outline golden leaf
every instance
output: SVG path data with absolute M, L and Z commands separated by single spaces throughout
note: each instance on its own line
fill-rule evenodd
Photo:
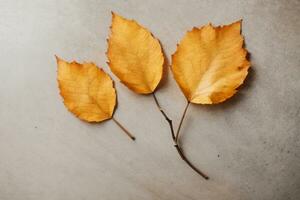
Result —
M 200 104 L 214 104 L 222 102 L 234 95 L 236 93 L 236 89 L 242 84 L 247 74 L 250 63 L 246 58 L 247 52 L 243 47 L 243 38 L 241 35 L 241 21 L 239 21 L 223 27 L 215 27 L 210 24 L 200 28 L 193 28 L 193 30 L 186 33 L 177 48 L 177 50 L 172 56 L 172 70 L 175 78 L 181 89 L 189 102 Z
M 109 65 L 112 71 L 127 87 L 135 92 L 142 94 L 146 94 L 154 92 L 155 89 L 162 78 L 164 57 L 162 51 L 159 41 L 153 37 L 149 31 L 141 26 L 136 22 L 132 20 L 128 20 L 112 12 L 112 20 L 111 33 L 108 42 L 108 49 L 107 54 L 109 61 Z
M 74 62 L 69 63 L 57 57 L 58 73 L 58 84 L 59 82 L 60 93 L 64 100 L 64 103 L 68 110 L 74 114 L 79 118 L 86 121 L 91 122 L 99 122 L 111 118 L 113 114 L 116 103 L 116 94 L 115 90 L 113 86 L 113 82 L 109 75 L 92 63 L 85 63 L 81 64 Z

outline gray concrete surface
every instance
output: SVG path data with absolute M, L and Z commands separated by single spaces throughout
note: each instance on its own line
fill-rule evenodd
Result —
M 210 1 L 185 1 L 173 0 L 147 1 L 129 0 L 123 1 L 59 0 L 0 0 L 0 200 L 118 200 L 151 200 L 156 199 L 171 200 L 300 200 L 300 194 L 300 103 L 300 2 L 296 0 Z M 207 182 L 197 175 L 180 160 L 172 145 L 167 124 L 157 110 L 152 97 L 136 95 L 116 81 L 119 103 L 115 116 L 122 122 L 137 136 L 136 143 L 131 142 L 111 120 L 100 124 L 88 124 L 77 119 L 65 109 L 57 89 L 55 53 L 66 60 L 93 61 L 112 74 L 106 64 L 105 50 L 112 10 L 128 18 L 133 18 L 148 28 L 162 41 L 168 60 L 176 48 L 176 44 L 187 30 L 210 22 L 217 25 L 230 23 L 243 17 L 243 33 L 246 39 L 246 45 L 251 55 L 252 68 L 245 85 L 236 96 L 227 102 L 216 106 L 191 106 L 182 130 L 182 144 L 188 157 L 212 178 Z M 168 71 L 162 86 L 157 92 L 157 96 L 177 126 L 185 104 L 185 99 Z

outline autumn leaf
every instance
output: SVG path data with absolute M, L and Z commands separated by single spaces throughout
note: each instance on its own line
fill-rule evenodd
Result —
M 137 93 L 144 94 L 148 94 L 153 92 L 162 78 L 164 57 L 162 51 L 159 41 L 153 37 L 147 29 L 141 26 L 136 22 L 132 20 L 128 20 L 112 12 L 112 18 L 111 33 L 108 42 L 108 49 L 107 54 L 109 61 L 109 65 L 113 73 L 130 89 Z
M 179 140 L 179 134 L 190 103 L 203 104 L 215 104 L 220 103 L 233 96 L 236 92 L 238 87 L 242 84 L 248 73 L 248 69 L 250 66 L 250 62 L 246 59 L 247 52 L 243 47 L 243 38 L 241 35 L 241 21 L 238 21 L 229 25 L 220 27 L 215 27 L 209 24 L 200 28 L 194 28 L 190 31 L 187 32 L 177 47 L 176 51 L 172 56 L 172 70 L 174 77 L 188 101 L 184 110 L 175 136 L 172 125 L 170 123 L 170 128 L 172 132 L 173 140 L 176 144 L 177 150 L 180 154 L 182 159 L 195 171 L 205 179 L 210 179 L 207 175 L 194 166 L 185 156 L 180 149 Z
M 135 138 L 120 122 L 113 117 L 114 111 L 116 104 L 116 92 L 114 87 L 113 82 L 109 75 L 92 63 L 86 63 L 80 64 L 74 61 L 70 63 L 56 57 L 57 61 L 58 69 L 57 79 L 59 84 L 60 93 L 64 100 L 64 103 L 68 110 L 81 119 L 88 122 L 100 122 L 108 119 L 112 119 L 133 141 Z
M 64 100 L 64 103 L 68 110 L 81 119 L 90 122 L 99 122 L 111 118 L 113 114 L 116 103 L 116 94 L 115 90 L 113 86 L 113 82 L 109 75 L 92 63 L 85 63 L 81 64 L 74 62 L 69 63 L 57 57 L 58 71 L 58 81 L 59 85 L 60 93 Z
M 243 38 L 241 35 L 241 21 L 238 21 L 229 25 L 221 27 L 215 27 L 209 24 L 200 28 L 194 28 L 185 35 L 177 47 L 177 51 L 172 56 L 172 70 L 175 78 L 182 91 L 188 100 L 190 102 L 198 104 L 214 104 L 222 102 L 234 95 L 236 93 L 237 89 L 243 82 L 247 75 L 250 64 L 246 57 L 247 52 L 243 47 Z

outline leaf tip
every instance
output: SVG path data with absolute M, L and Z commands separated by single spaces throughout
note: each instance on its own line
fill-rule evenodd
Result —
M 56 54 L 54 55 L 57 62 L 57 63 L 61 60 Z
M 121 18 L 121 16 L 115 12 L 113 11 L 111 11 L 112 19 L 113 20 L 116 18 Z
M 240 26 L 242 25 L 243 19 L 240 19 L 232 23 L 232 25 L 237 24 Z
M 114 11 L 111 10 L 111 14 L 113 18 L 115 15 L 116 15 Z

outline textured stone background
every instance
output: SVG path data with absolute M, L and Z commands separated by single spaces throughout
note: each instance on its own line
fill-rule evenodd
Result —
M 0 193 L 0 200 L 93 200 L 100 199 L 111 200 L 122 199 L 135 200 L 146 199 L 181 200 L 185 199 L 222 200 L 300 200 L 300 77 L 300 2 L 296 0 L 211 1 L 205 0 L 185 1 L 173 0 L 147 1 L 129 0 L 125 1 L 59 0 L 0 0 Z M 133 18 L 153 32 L 161 41 L 169 60 L 176 48 L 176 44 L 187 30 L 211 22 L 216 25 L 230 23 L 243 17 L 243 31 L 246 41 L 246 46 L 251 54 L 252 68 L 245 84 L 237 95 L 227 102 L 216 106 L 191 106 L 182 130 L 182 144 L 188 157 L 200 168 L 211 176 L 211 181 L 206 181 L 197 175 L 180 160 L 172 144 L 167 124 L 157 110 L 152 97 L 136 95 L 117 81 L 119 105 L 115 115 L 122 122 L 137 136 L 136 143 L 131 142 L 111 120 L 100 124 L 88 124 L 77 119 L 66 110 L 58 93 L 56 78 L 56 65 L 54 53 L 68 60 L 93 61 L 111 73 L 106 63 L 106 40 L 111 19 L 111 10 L 129 18 Z M 177 125 L 185 104 L 185 99 L 168 71 L 167 76 L 157 93 L 162 105 Z

